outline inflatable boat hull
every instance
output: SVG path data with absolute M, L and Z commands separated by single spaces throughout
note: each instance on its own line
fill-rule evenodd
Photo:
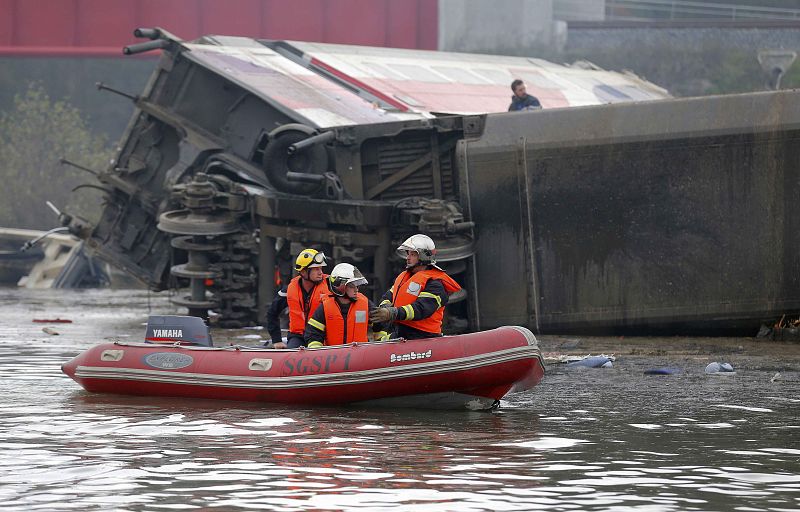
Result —
M 279 350 L 237 346 L 221 347 L 168 346 L 143 343 L 107 343 L 89 349 L 62 366 L 63 371 L 89 392 L 150 396 L 167 396 L 307 405 L 330 405 L 355 404 L 452 409 L 483 409 L 491 407 L 507 393 L 531 389 L 543 378 L 544 367 L 536 339 L 530 331 L 521 327 L 502 327 L 490 331 L 429 339 L 358 344 L 313 349 Z

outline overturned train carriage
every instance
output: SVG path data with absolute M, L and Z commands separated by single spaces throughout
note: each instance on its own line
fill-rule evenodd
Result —
M 754 335 L 761 322 L 800 312 L 800 91 L 708 97 L 537 112 L 529 116 L 486 116 L 481 136 L 459 146 L 458 168 L 463 169 L 468 188 L 463 210 L 475 223 L 480 318 L 494 324 L 519 323 L 546 331 L 639 332 L 657 333 L 714 332 L 729 331 Z M 501 293 L 491 291 L 494 283 L 509 283 L 513 274 L 518 285 L 503 285 Z
M 180 286 L 188 290 L 173 300 L 199 316 L 212 310 L 223 327 L 259 323 L 279 281 L 289 279 L 291 257 L 304 245 L 319 247 L 335 261 L 354 262 L 370 280 L 370 293 L 382 294 L 402 264 L 392 251 L 406 236 L 421 231 L 435 238 L 440 264 L 464 286 L 464 293 L 451 298 L 448 328 L 452 331 L 521 323 L 539 331 L 680 329 L 691 326 L 750 325 L 766 317 L 800 309 L 797 151 L 798 95 L 794 92 L 642 102 L 667 96 L 663 91 L 634 77 L 597 70 L 568 68 L 530 59 L 473 56 L 218 37 L 186 43 L 159 29 L 139 31 L 154 40 L 127 48 L 130 53 L 158 48 L 164 53 L 143 94 L 132 98 L 137 107 L 113 165 L 99 176 L 109 197 L 101 218 L 93 224 L 74 218 L 70 226 L 96 253 L 157 289 Z M 511 77 L 522 76 L 546 110 L 514 114 L 482 114 L 504 109 Z

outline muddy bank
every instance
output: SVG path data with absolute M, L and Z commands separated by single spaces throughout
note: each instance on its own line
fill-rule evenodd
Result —
M 738 369 L 753 369 L 796 372 L 800 371 L 800 343 L 763 340 L 757 338 L 709 337 L 625 337 L 613 336 L 607 337 L 542 335 L 537 337 L 543 354 L 547 358 L 569 355 L 583 356 L 589 354 L 602 354 L 613 355 L 619 360 L 615 365 L 619 366 L 623 361 L 640 358 L 700 371 L 709 363 L 715 361 L 728 362 Z

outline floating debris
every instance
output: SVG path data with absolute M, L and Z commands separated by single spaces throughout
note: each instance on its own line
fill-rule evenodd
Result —
M 33 319 L 32 322 L 35 323 L 71 323 L 74 321 L 67 319 L 56 318 L 54 319 Z
M 609 361 L 616 361 L 616 357 L 612 355 L 601 354 L 596 356 L 591 355 L 591 354 L 583 356 L 573 355 L 550 355 L 544 355 L 544 362 L 550 364 L 560 364 L 577 362 L 585 360 L 590 358 L 599 357 L 607 359 Z
M 780 372 L 776 372 L 770 380 L 770 382 L 774 382 L 778 381 L 783 380 L 783 378 Z
M 777 341 L 800 341 L 800 318 L 787 318 L 785 314 L 776 322 L 772 326 L 762 325 L 756 336 L 759 339 L 767 339 Z
M 588 356 L 580 360 L 567 363 L 566 367 L 575 367 L 598 368 L 602 367 L 604 368 L 608 368 L 612 366 L 612 359 L 608 356 Z
M 705 369 L 705 374 L 726 375 L 732 375 L 736 373 L 731 365 L 728 363 L 711 362 L 713 363 L 709 363 Z
M 643 371 L 645 375 L 671 375 L 678 374 L 683 372 L 682 368 L 672 367 L 662 367 L 660 368 L 651 368 Z
M 43 327 L 42 330 L 44 333 L 52 335 L 60 335 L 60 333 L 56 331 L 56 330 L 49 327 Z

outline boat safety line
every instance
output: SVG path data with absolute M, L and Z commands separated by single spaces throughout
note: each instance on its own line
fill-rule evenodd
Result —
M 170 344 L 157 344 L 163 348 L 171 348 L 190 351 L 234 351 L 268 353 L 277 353 L 300 352 L 296 349 L 276 349 L 266 348 L 262 346 L 230 345 L 215 347 L 189 345 L 178 341 Z M 532 332 L 526 328 L 519 326 L 505 326 L 522 334 L 529 346 L 534 346 L 538 348 L 538 343 Z M 154 344 L 150 343 L 131 341 L 114 341 L 113 344 L 118 346 L 141 347 L 152 348 Z M 339 350 L 346 347 L 361 346 L 375 344 L 376 342 L 370 344 L 358 343 L 353 343 L 342 345 L 321 347 L 313 350 L 317 351 L 326 350 Z M 407 340 L 398 338 L 387 341 L 380 342 L 382 345 L 393 344 L 403 345 L 415 340 Z M 440 343 L 448 341 L 455 336 L 445 336 L 437 339 L 436 342 Z M 498 329 L 491 330 L 482 332 L 491 332 Z

